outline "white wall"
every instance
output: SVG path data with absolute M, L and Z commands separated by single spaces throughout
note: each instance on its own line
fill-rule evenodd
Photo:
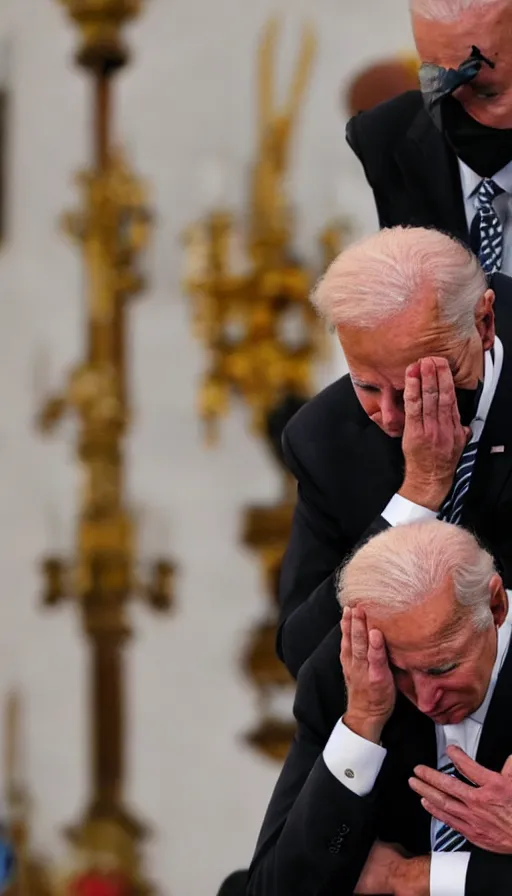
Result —
M 237 658 L 245 632 L 262 608 L 257 564 L 237 547 L 241 508 L 248 502 L 275 498 L 276 477 L 260 445 L 246 435 L 242 413 L 235 413 L 224 425 L 220 450 L 208 454 L 202 449 L 194 410 L 195 385 L 202 366 L 202 354 L 189 335 L 186 301 L 180 291 L 180 231 L 204 206 L 204 167 L 218 153 L 231 170 L 230 189 L 234 203 L 241 208 L 244 187 L 241 169 L 251 154 L 254 127 L 253 74 L 256 37 L 268 14 L 279 8 L 277 0 L 150 0 L 145 16 L 129 31 L 135 62 L 121 81 L 118 106 L 119 134 L 125 139 L 138 168 L 153 183 L 159 224 L 151 254 L 151 290 L 133 311 L 134 385 L 138 419 L 131 450 L 133 496 L 169 521 L 161 536 L 182 568 L 178 586 L 179 610 L 173 619 L 156 618 L 141 607 L 134 612 L 137 633 L 130 664 L 130 796 L 156 832 L 147 850 L 148 867 L 166 895 L 212 896 L 224 875 L 248 862 L 278 768 L 241 747 L 237 738 L 255 719 L 254 695 L 239 677 Z M 45 550 L 67 547 L 76 497 L 70 426 L 46 443 L 32 430 L 36 396 L 34 362 L 43 350 L 51 355 L 50 385 L 58 385 L 67 366 L 80 356 L 81 274 L 77 251 L 56 233 L 56 217 L 75 200 L 71 174 L 87 160 L 89 95 L 87 81 L 69 63 L 77 40 L 60 4 L 46 0 L 1 0 L 0 34 L 13 38 L 11 73 L 14 101 L 11 142 L 9 238 L 0 256 L 0 567 L 3 594 L 0 603 L 0 693 L 12 683 L 20 684 L 27 702 L 27 770 L 36 805 L 33 836 L 43 850 L 62 851 L 61 826 L 74 819 L 85 802 L 87 729 L 84 714 L 85 653 L 71 606 L 44 613 L 38 605 L 38 559 Z M 300 244 L 312 257 L 317 230 L 334 209 L 335 184 L 343 184 L 345 206 L 362 232 L 375 226 L 372 201 L 357 164 L 344 144 L 339 102 L 339 83 L 366 59 L 411 48 L 405 0 L 315 0 L 282 0 L 289 26 L 284 45 L 289 59 L 295 55 L 299 21 L 307 15 L 316 23 L 320 39 L 320 57 L 304 113 L 294 175 L 294 192 L 301 211 Z M 339 356 L 328 376 L 342 368 Z

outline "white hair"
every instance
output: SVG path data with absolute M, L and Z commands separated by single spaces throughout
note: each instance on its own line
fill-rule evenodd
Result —
M 481 631 L 492 625 L 493 617 L 490 608 L 490 581 L 497 571 L 491 555 L 479 545 L 475 537 L 462 528 L 436 519 L 388 528 L 368 541 L 359 549 L 339 572 L 337 591 L 341 606 L 355 606 L 359 604 L 372 609 L 376 615 L 390 615 L 403 612 L 422 603 L 449 579 L 453 582 L 455 597 L 459 605 L 472 614 L 472 621 L 477 630 Z
M 398 226 L 380 231 L 351 245 L 334 260 L 313 291 L 311 300 L 320 315 L 332 326 L 349 326 L 357 328 L 371 329 L 398 316 L 416 299 L 423 297 L 429 289 L 434 291 L 440 315 L 444 321 L 452 325 L 461 338 L 466 338 L 473 333 L 476 307 L 487 288 L 487 281 L 475 255 L 460 242 L 447 234 L 431 229 Z
M 409 0 L 409 4 L 411 15 L 432 21 L 451 22 L 455 21 L 466 12 L 474 9 L 478 9 L 492 5 L 502 5 L 510 0 Z

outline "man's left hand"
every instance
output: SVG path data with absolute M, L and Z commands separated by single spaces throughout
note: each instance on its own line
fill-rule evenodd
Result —
M 392 882 L 399 864 L 403 857 L 400 850 L 391 845 L 376 841 L 371 849 L 355 890 L 356 896 L 381 896 L 394 893 Z
M 459 747 L 449 746 L 446 753 L 459 771 L 476 786 L 466 784 L 451 776 L 420 765 L 414 770 L 416 777 L 409 780 L 411 788 L 422 797 L 422 805 L 430 814 L 441 822 L 447 824 L 466 838 L 469 842 L 486 851 L 508 855 L 512 854 L 512 755 L 507 759 L 501 773 L 491 771 L 469 758 Z
M 430 857 L 406 858 L 401 847 L 377 841 L 372 848 L 355 889 L 356 896 L 384 896 L 384 894 L 393 894 L 393 896 L 429 896 L 430 890 Z

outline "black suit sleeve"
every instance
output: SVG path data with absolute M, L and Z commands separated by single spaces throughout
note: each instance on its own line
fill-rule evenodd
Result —
M 279 623 L 277 641 L 277 653 L 295 678 L 303 663 L 313 652 L 340 619 L 340 612 L 335 589 L 336 571 L 356 547 L 349 539 L 339 534 L 339 526 L 326 509 L 327 501 L 301 464 L 285 430 L 283 437 L 283 452 L 288 467 L 298 481 L 298 497 L 288 546 L 282 562 L 279 592 Z M 389 525 L 380 515 L 364 533 L 359 543 L 363 542 Z
M 320 709 L 322 696 L 317 691 L 311 664 L 307 662 L 300 672 L 294 711 L 298 724 L 297 733 L 271 799 L 263 824 L 249 873 L 247 896 L 333 896 L 351 896 L 375 838 L 374 803 L 371 797 L 361 798 L 342 785 L 327 769 L 322 756 L 327 735 L 321 730 L 327 727 Z M 343 690 L 340 683 L 340 716 L 343 711 Z
M 499 855 L 476 849 L 471 855 L 466 878 L 465 896 L 510 896 L 512 892 L 512 856 Z

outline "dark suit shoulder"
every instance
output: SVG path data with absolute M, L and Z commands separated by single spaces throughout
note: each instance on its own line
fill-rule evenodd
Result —
M 344 712 L 345 690 L 343 674 L 340 661 L 341 631 L 337 625 L 320 644 L 302 666 L 298 674 L 294 713 L 299 725 L 303 724 L 316 737 L 323 747 L 327 741 L 336 723 Z
M 349 429 L 353 426 L 362 426 L 367 425 L 368 419 L 362 410 L 354 391 L 349 375 L 347 374 L 325 388 L 303 406 L 290 420 L 284 430 L 284 438 L 294 449 L 297 444 L 303 444 L 304 440 L 314 442 L 318 446 L 324 445 L 330 439 L 344 429 Z
M 420 91 L 408 91 L 367 111 L 360 113 L 349 120 L 346 129 L 346 137 L 349 144 L 363 163 L 369 177 L 373 179 L 388 154 L 407 133 L 416 117 L 424 109 L 422 97 Z

